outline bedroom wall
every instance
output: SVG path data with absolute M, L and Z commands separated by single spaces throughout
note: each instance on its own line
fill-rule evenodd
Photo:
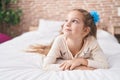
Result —
M 120 6 L 120 0 L 19 0 L 18 6 L 22 9 L 23 13 L 22 18 L 21 16 L 21 21 L 20 25 L 19 25 L 15 27 L 11 27 L 11 29 L 7 30 L 7 33 L 13 36 L 13 37 L 21 34 L 30 30 L 28 29 L 31 27 L 37 27 L 38 25 L 38 23 L 39 19 L 44 18 L 44 19 L 57 20 L 64 20 L 66 13 L 70 10 L 74 8 L 81 8 L 85 9 L 89 11 L 92 10 L 96 10 L 100 13 L 101 21 L 101 22 L 104 27 L 108 26 L 110 30 L 113 29 L 114 26 L 120 26 L 120 16 L 117 15 L 117 7 Z

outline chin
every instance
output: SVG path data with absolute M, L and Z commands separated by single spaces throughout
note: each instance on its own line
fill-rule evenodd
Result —
M 64 35 L 68 37 L 69 36 L 71 36 L 71 34 L 69 33 L 64 33 Z
M 72 36 L 71 31 L 68 31 L 64 30 L 63 32 L 65 36 L 71 36 L 71 34 Z

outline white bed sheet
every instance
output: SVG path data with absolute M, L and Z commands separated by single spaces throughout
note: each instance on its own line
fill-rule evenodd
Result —
M 37 31 L 33 31 L 35 32 L 28 32 L 22 35 L 0 45 L 0 80 L 120 80 L 120 45 L 114 37 L 107 33 L 103 31 L 98 31 L 98 41 L 101 47 L 105 53 L 107 57 L 110 64 L 110 68 L 108 69 L 97 69 L 93 71 L 87 70 L 82 70 L 64 71 L 46 71 L 42 70 L 42 63 L 45 56 L 43 55 L 31 53 L 27 53 L 23 50 L 26 48 L 30 45 L 34 44 L 35 43 L 44 44 L 48 44 L 54 39 L 54 35 L 52 38 L 51 36 L 46 39 L 46 40 L 44 39 L 45 37 Z M 104 37 L 103 35 L 104 32 Z

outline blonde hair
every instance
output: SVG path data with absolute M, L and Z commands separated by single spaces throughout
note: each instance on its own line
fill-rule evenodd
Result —
M 32 54 L 32 52 L 41 54 L 46 55 L 47 55 L 50 49 L 51 49 L 52 43 L 53 45 L 54 40 L 53 40 L 50 45 L 46 45 L 38 44 L 29 46 L 29 49 L 25 51 L 27 52 L 31 52 Z M 59 34 L 59 35 L 64 34 L 62 32 L 63 25 L 61 25 L 62 28 L 60 29 Z
M 33 45 L 29 46 L 30 47 L 26 50 L 24 51 L 31 53 L 37 53 L 45 55 L 47 55 L 52 45 L 53 44 L 47 45 L 35 44 L 37 45 Z

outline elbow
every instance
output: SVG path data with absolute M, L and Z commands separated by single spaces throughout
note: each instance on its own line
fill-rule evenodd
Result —
M 108 65 L 107 61 L 98 61 L 88 60 L 88 66 L 91 67 L 98 69 L 108 69 L 109 67 L 109 63 Z
M 102 68 L 105 69 L 109 69 L 109 64 L 107 62 L 103 64 Z
M 101 64 L 98 65 L 101 65 L 97 68 L 105 69 L 109 69 L 109 64 L 106 62 L 97 62 Z

